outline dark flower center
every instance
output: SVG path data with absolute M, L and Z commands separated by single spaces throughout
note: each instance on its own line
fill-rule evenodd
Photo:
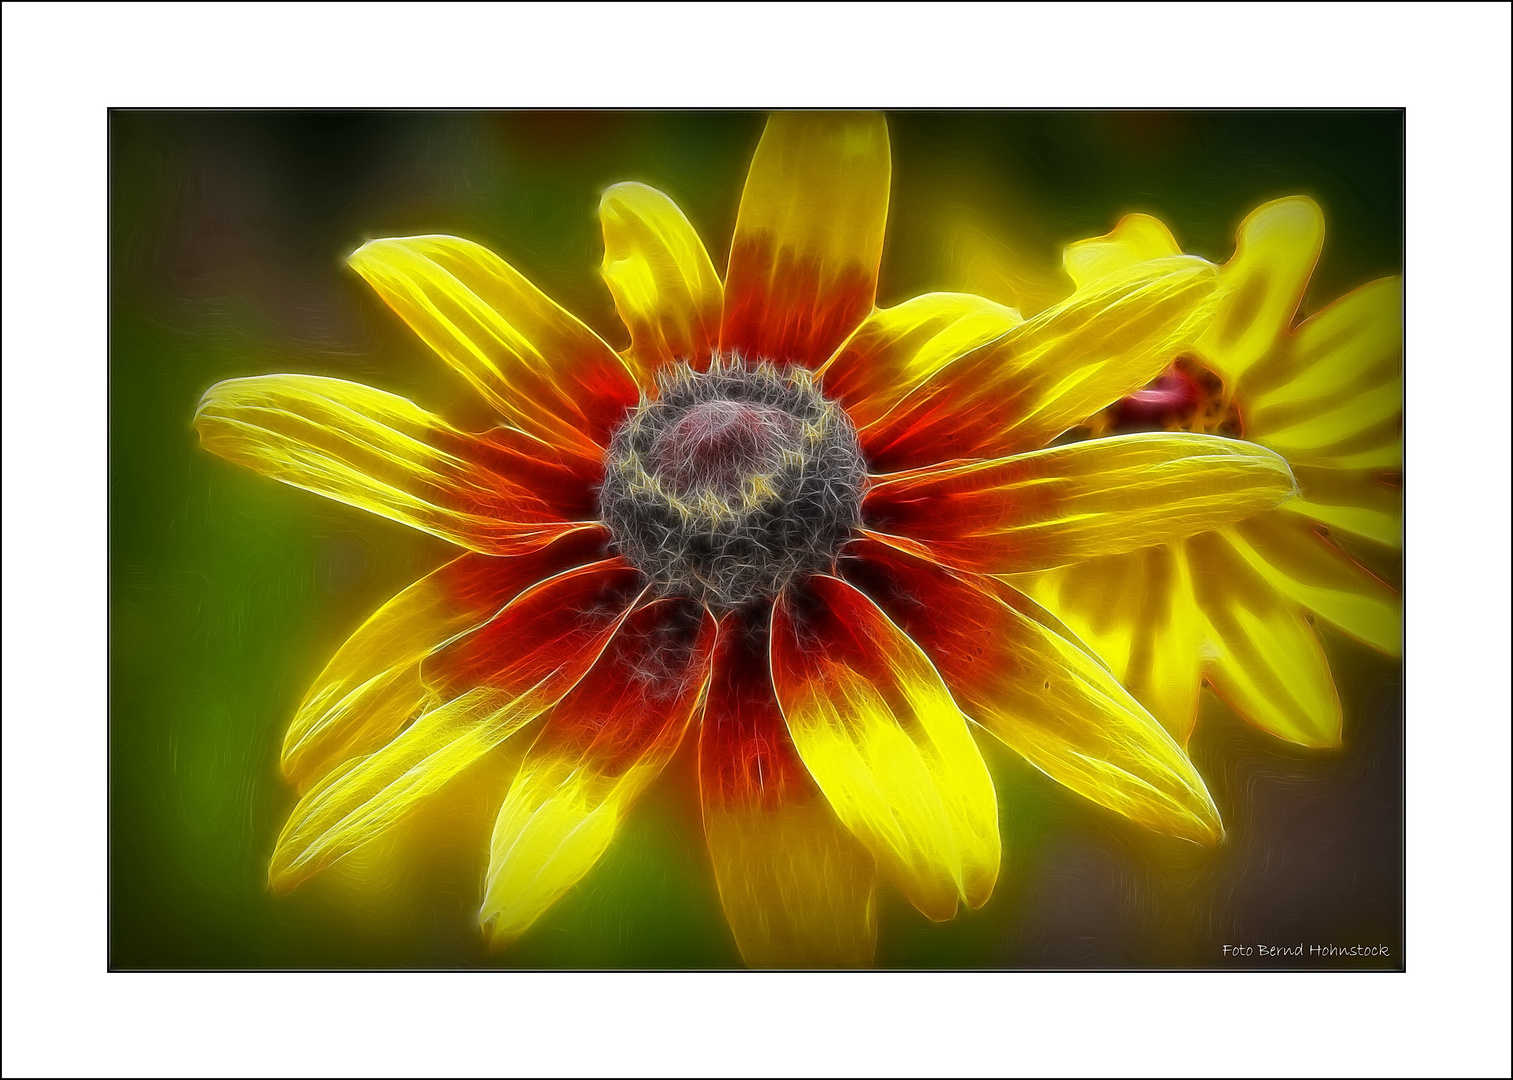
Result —
M 661 594 L 688 596 L 719 612 L 773 597 L 796 576 L 832 569 L 837 555 L 859 520 L 865 470 L 854 427 L 842 409 L 822 396 L 808 371 L 720 357 L 703 373 L 679 362 L 660 374 L 656 395 L 643 400 L 615 432 L 607 456 L 599 507 L 616 549 L 648 577 Z

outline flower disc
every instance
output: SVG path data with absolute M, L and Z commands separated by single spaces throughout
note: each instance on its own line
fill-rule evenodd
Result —
M 642 401 L 615 433 L 608 453 L 599 506 L 618 550 L 664 594 L 690 596 L 714 610 L 727 610 L 776 595 L 794 576 L 832 569 L 840 548 L 859 521 L 865 469 L 855 430 L 845 412 L 820 394 L 809 371 L 721 358 L 704 373 L 676 363 L 659 378 L 657 396 Z

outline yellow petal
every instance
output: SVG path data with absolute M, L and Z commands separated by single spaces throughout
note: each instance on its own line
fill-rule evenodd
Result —
M 740 203 L 727 276 L 721 339 L 722 350 L 779 363 L 818 367 L 872 309 L 885 229 L 891 168 L 886 124 L 880 113 L 774 113 L 757 148 Z
M 355 383 L 303 375 L 274 375 L 230 380 L 213 386 L 202 398 L 194 420 L 203 446 L 212 452 L 278 480 L 407 524 L 459 545 L 485 554 L 511 554 L 538 547 L 585 523 L 567 524 L 562 506 L 502 469 L 522 459 L 519 453 L 505 458 L 486 436 L 467 435 L 401 397 Z M 588 496 L 590 487 L 576 470 L 561 469 L 559 482 Z M 591 505 L 585 497 L 581 510 L 589 513 Z
M 1044 447 L 1059 434 L 1155 378 L 1206 327 L 1217 282 L 1217 270 L 1203 260 L 1177 257 L 1148 263 L 1104 278 L 949 364 L 917 386 L 885 416 L 859 431 L 876 471 L 896 471 L 964 457 L 992 457 Z
M 1197 346 L 1231 385 L 1270 350 L 1276 341 L 1289 329 L 1321 250 L 1324 230 L 1323 214 L 1317 204 L 1307 197 L 1295 196 L 1268 202 L 1249 214 L 1238 230 L 1236 252 L 1221 272 L 1222 300 L 1217 317 Z
M 589 673 L 554 709 L 542 734 L 524 759 L 496 820 L 480 924 L 487 926 L 496 945 L 519 935 L 599 861 L 634 800 L 661 771 L 678 746 L 708 683 L 715 625 L 708 614 L 678 601 L 661 599 L 633 612 Z
M 1230 538 L 1234 546 L 1256 572 L 1282 594 L 1293 599 L 1354 638 L 1395 657 L 1401 653 L 1402 625 L 1401 597 L 1394 590 L 1316 532 L 1305 519 L 1293 514 L 1262 514 L 1236 526 Z
M 861 541 L 851 549 L 856 556 L 847 575 L 874 595 L 928 653 L 966 714 L 1042 770 L 1072 790 L 1147 827 L 1202 843 L 1214 843 L 1224 835 L 1218 813 L 1192 762 L 1170 734 L 1093 657 L 1021 609 L 1025 599 L 1000 581 L 955 574 L 926 560 L 888 549 L 875 541 Z
M 1400 385 L 1386 385 L 1339 401 L 1329 408 L 1315 412 L 1284 427 L 1273 427 L 1253 435 L 1292 460 L 1313 464 L 1336 464 L 1340 467 L 1363 467 L 1394 468 L 1400 465 L 1402 394 Z
M 841 580 L 821 576 L 810 580 L 807 597 L 786 594 L 774 613 L 772 663 L 776 695 L 799 755 L 840 819 L 866 845 L 880 865 L 923 913 L 936 920 L 953 916 L 959 898 L 976 908 L 989 899 L 1001 861 L 994 785 L 963 717 L 929 660 L 870 600 Z
M 716 669 L 701 723 L 699 771 L 705 830 L 723 909 L 745 963 L 754 968 L 853 968 L 871 965 L 876 941 L 875 867 L 870 856 L 838 820 L 797 755 L 776 702 L 769 672 L 767 627 L 742 625 L 733 617 L 722 630 Z
M 1349 504 L 1325 503 L 1313 498 L 1302 497 L 1279 510 L 1304 516 L 1331 529 L 1350 534 L 1398 549 L 1402 548 L 1402 513 Z M 1306 467 L 1298 466 L 1299 472 Z
M 877 928 L 875 889 L 876 872 L 871 858 L 838 820 L 817 790 L 812 797 L 785 796 L 779 806 L 762 811 L 706 810 L 705 827 L 723 909 L 745 964 L 756 969 L 821 969 L 870 967 L 874 960 Z
M 1401 277 L 1390 277 L 1371 282 L 1338 299 L 1297 328 L 1291 352 L 1245 381 L 1254 414 L 1248 421 L 1265 423 L 1266 411 L 1299 404 L 1328 403 L 1402 379 L 1403 305 Z
M 624 411 L 639 399 L 635 379 L 615 352 L 587 327 L 556 304 L 506 262 L 476 243 L 447 235 L 371 240 L 349 258 L 350 264 L 442 359 L 459 372 L 501 415 L 520 428 L 595 460 Z
M 280 837 L 270 868 L 270 880 L 277 890 L 286 891 L 361 844 L 382 833 L 415 808 L 418 803 L 551 704 L 530 692 L 514 695 L 491 688 L 478 688 L 425 714 L 389 744 L 369 757 L 350 760 L 300 800 Z
M 1182 545 L 1161 545 L 1130 553 L 1091 560 L 1044 573 L 1020 576 L 1014 581 L 1064 621 L 1071 632 L 1108 664 L 1113 675 L 1183 746 L 1190 739 L 1197 717 L 1206 627 L 1192 601 L 1190 575 Z
M 298 801 L 279 839 L 270 868 L 270 881 L 280 892 L 290 889 L 331 862 L 378 835 L 412 811 L 418 803 L 566 694 L 593 664 L 631 604 L 612 604 L 639 576 L 619 562 L 605 562 L 569 571 L 526 591 L 484 627 L 431 657 L 472 687 L 422 716 L 376 753 L 347 762 Z M 422 677 L 433 691 L 442 685 L 422 670 Z
M 605 243 L 604 275 L 621 318 L 632 335 L 628 356 L 643 386 L 651 385 L 651 373 L 667 361 L 686 360 L 703 369 L 718 341 L 723 289 L 709 254 L 683 212 L 662 192 L 641 183 L 618 183 L 602 195 L 599 211 Z
M 321 778 L 336 762 L 380 747 L 413 718 L 439 704 L 420 680 L 420 663 L 450 640 L 487 622 L 522 590 L 567 569 L 597 560 L 604 540 L 601 530 L 581 532 L 539 551 L 511 558 L 496 558 L 469 553 L 426 576 L 380 607 L 341 647 L 309 690 L 285 736 L 282 764 L 286 776 L 302 791 Z
M 1187 542 L 1196 599 L 1207 621 L 1216 653 L 1208 672 L 1215 689 L 1244 719 L 1283 739 L 1311 747 L 1338 746 L 1341 740 L 1342 717 L 1340 704 L 1326 656 L 1297 603 L 1282 596 L 1236 552 L 1231 535 L 1214 531 Z
M 880 419 L 909 391 L 967 353 L 998 338 L 1023 321 L 1013 310 L 971 294 L 935 293 L 917 297 L 895 307 L 873 312 L 820 372 L 826 395 L 844 405 L 853 422 L 861 427 Z
M 1051 568 L 1084 559 L 1170 542 L 1270 509 L 1294 493 L 1294 481 L 1283 458 L 1255 444 L 1190 433 L 1145 433 L 1071 444 L 1030 454 L 876 478 L 864 499 L 864 522 L 869 530 L 911 542 L 914 549 L 955 567 L 984 573 L 1003 574 Z
M 1107 235 L 1072 243 L 1063 252 L 1063 267 L 1078 289 L 1084 288 L 1102 279 L 1128 271 L 1146 262 L 1182 254 L 1181 250 L 1167 227 L 1155 217 L 1140 213 L 1126 215 Z
M 1346 295 L 1299 327 L 1289 348 L 1247 382 L 1247 434 L 1277 448 L 1300 463 L 1343 468 L 1401 468 L 1401 409 L 1403 366 L 1402 294 L 1400 278 L 1385 278 Z
M 1288 512 L 1305 516 L 1328 527 L 1398 549 L 1402 546 L 1403 518 L 1403 496 L 1401 486 L 1388 480 L 1392 474 L 1368 470 L 1342 470 L 1306 465 L 1295 465 L 1294 472 L 1300 487 L 1301 497 L 1282 508 Z

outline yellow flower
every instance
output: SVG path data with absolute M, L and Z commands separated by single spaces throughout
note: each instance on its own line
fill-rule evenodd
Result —
M 1401 607 L 1398 593 L 1349 554 L 1341 542 L 1398 550 L 1401 543 L 1402 298 L 1400 277 L 1390 277 L 1362 286 L 1296 326 L 1294 317 L 1322 246 L 1324 217 L 1312 199 L 1293 197 L 1270 202 L 1253 211 L 1240 226 L 1235 254 L 1222 269 L 1219 313 L 1202 338 L 1157 381 L 1089 421 L 1089 434 L 1159 429 L 1215 432 L 1253 441 L 1285 456 L 1299 481 L 1301 497 L 1262 515 L 1173 544 L 1093 561 L 1019 581 L 1107 659 L 1122 682 L 1185 744 L 1192 731 L 1203 677 L 1241 716 L 1278 737 L 1307 746 L 1336 746 L 1342 738 L 1341 709 L 1326 655 L 1310 623 L 1315 617 L 1388 655 L 1401 654 Z M 1181 250 L 1163 223 L 1135 213 L 1104 237 L 1074 243 L 1065 250 L 1064 268 L 1078 288 Z
M 1151 827 L 1204 843 L 1222 835 L 1217 810 L 1183 749 L 1038 606 L 996 577 L 1177 539 L 1272 507 L 1295 491 L 1286 463 L 1262 447 L 1203 435 L 1154 433 L 1043 450 L 1062 430 L 1148 381 L 1208 323 L 1218 274 L 1204 261 L 1177 256 L 1100 279 L 1032 320 L 975 296 L 931 294 L 882 311 L 873 307 L 891 176 L 886 124 L 874 114 L 798 114 L 772 118 L 752 162 L 723 281 L 687 219 L 666 195 L 638 183 L 617 184 L 603 195 L 604 274 L 631 341 L 618 353 L 494 254 L 468 240 L 438 236 L 371 241 L 350 263 L 500 418 L 497 427 L 469 433 L 395 395 L 337 380 L 288 375 L 232 380 L 208 391 L 195 420 L 207 449 L 284 481 L 424 529 L 468 551 L 386 603 L 335 655 L 294 718 L 283 749 L 284 772 L 303 793 L 279 839 L 270 874 L 286 890 L 381 833 L 492 748 L 529 727 L 533 741 L 496 817 L 480 919 L 497 943 L 518 936 L 602 856 L 628 808 L 695 728 L 706 837 L 725 912 L 745 960 L 762 966 L 867 964 L 874 950 L 874 883 L 885 876 L 933 919 L 988 899 L 999 873 L 998 801 L 966 716 L 1073 790 Z

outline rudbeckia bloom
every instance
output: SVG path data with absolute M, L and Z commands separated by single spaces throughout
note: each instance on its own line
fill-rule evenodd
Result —
M 1088 434 L 1151 429 L 1214 432 L 1250 440 L 1283 454 L 1294 470 L 1302 496 L 1267 512 L 1181 542 L 1082 563 L 1020 582 L 1105 657 L 1121 680 L 1185 744 L 1194 727 L 1202 678 L 1242 717 L 1280 738 L 1315 748 L 1340 744 L 1343 718 L 1329 663 L 1311 623 L 1317 618 L 1387 655 L 1401 655 L 1400 595 L 1342 546 L 1364 544 L 1395 552 L 1401 547 L 1402 294 L 1400 277 L 1379 279 L 1344 296 L 1296 326 L 1295 315 L 1321 250 L 1324 218 L 1314 201 L 1295 196 L 1265 203 L 1239 227 L 1235 254 L 1222 269 L 1218 315 L 1199 341 L 1154 382 L 1103 412 L 1088 424 Z M 1126 216 L 1110 234 L 1067 247 L 1064 268 L 1079 288 L 1181 250 L 1165 225 L 1149 215 Z
M 758 966 L 867 964 L 874 950 L 874 882 L 883 875 L 937 920 L 990 896 L 1001 862 L 995 791 L 967 717 L 1072 789 L 1145 825 L 1203 843 L 1222 835 L 1218 812 L 1184 751 L 1099 663 L 1032 602 L 995 577 L 1168 542 L 1274 506 L 1295 490 L 1286 462 L 1265 448 L 1201 434 L 1143 434 L 1042 450 L 1059 433 L 1148 381 L 1211 319 L 1217 272 L 1181 255 L 1106 276 L 1033 319 L 971 295 L 926 295 L 885 311 L 873 308 L 891 178 L 887 131 L 880 115 L 775 115 L 755 150 L 723 282 L 690 223 L 666 195 L 638 183 L 617 184 L 603 195 L 604 274 L 631 341 L 618 353 L 492 253 L 463 238 L 428 236 L 368 242 L 350 262 L 422 339 L 499 414 L 497 427 L 469 433 L 395 395 L 337 380 L 288 374 L 228 381 L 207 392 L 195 421 L 207 449 L 281 480 L 410 524 L 467 550 L 384 605 L 340 648 L 299 709 L 284 743 L 283 770 L 302 793 L 272 855 L 271 882 L 287 890 L 380 833 L 481 756 L 530 725 L 534 739 L 497 813 L 479 919 L 497 943 L 518 935 L 597 861 L 633 802 L 695 727 L 705 833 L 723 906 L 744 959 Z

